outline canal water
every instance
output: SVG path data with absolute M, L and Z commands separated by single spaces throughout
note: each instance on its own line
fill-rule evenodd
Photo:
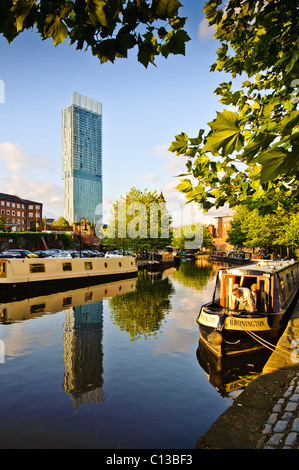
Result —
M 201 304 L 210 301 L 219 264 L 202 259 L 194 262 L 182 262 L 179 268 L 172 268 L 160 273 L 149 275 L 145 270 L 139 271 L 137 278 L 88 288 L 7 301 L 0 300 L 0 379 L 1 389 L 0 412 L 1 448 L 86 448 L 109 449 L 193 449 L 197 440 L 232 402 L 237 393 L 260 371 L 268 356 L 267 351 L 226 364 L 216 364 L 199 341 L 199 332 L 196 320 Z

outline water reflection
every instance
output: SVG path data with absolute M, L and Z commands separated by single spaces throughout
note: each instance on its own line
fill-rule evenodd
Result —
M 206 373 L 210 382 L 219 392 L 224 397 L 229 397 L 234 392 L 243 390 L 248 384 L 262 373 L 263 368 L 272 353 L 266 348 L 240 355 L 236 355 L 218 358 L 210 351 L 200 339 L 196 353 L 199 364 Z
M 0 323 L 7 324 L 23 321 L 35 318 L 48 314 L 59 312 L 67 308 L 90 304 L 106 298 L 128 292 L 134 290 L 136 285 L 136 278 L 116 282 L 78 289 L 61 292 L 57 292 L 47 295 L 40 295 L 35 297 L 22 299 L 8 302 L 0 303 Z
M 52 447 L 65 445 L 79 448 L 84 440 L 85 447 L 112 448 L 192 448 L 198 438 L 232 401 L 225 399 L 235 389 L 241 386 L 262 369 L 262 351 L 256 358 L 247 358 L 242 366 L 239 358 L 218 364 L 199 345 L 199 331 L 196 319 L 201 306 L 209 300 L 213 291 L 216 272 L 221 265 L 201 259 L 162 272 L 149 274 L 146 270 L 140 271 L 137 278 L 106 284 L 7 302 L 0 302 L 0 329 L 7 353 L 6 363 L 0 370 L 2 400 L 0 405 L 2 438 L 2 446 L 15 439 L 23 445 L 35 445 L 36 439 L 44 445 L 51 441 Z M 215 388 L 211 392 L 210 382 Z M 19 422 L 24 422 L 21 430 Z M 31 433 L 28 438 L 27 428 Z
M 103 382 L 103 352 L 102 347 L 103 325 L 103 301 L 100 300 L 92 304 L 72 307 L 65 310 L 65 321 L 63 331 L 63 355 L 65 368 L 63 388 L 73 399 L 74 408 L 83 404 L 94 402 L 100 403 L 104 401 L 104 395 L 102 390 Z
M 111 297 L 109 300 L 110 313 L 113 324 L 123 331 L 127 331 L 131 341 L 135 341 L 141 338 L 147 339 L 156 336 L 161 327 L 166 315 L 170 312 L 171 308 L 170 298 L 175 292 L 174 286 L 169 277 L 164 277 L 162 272 L 148 274 L 146 270 L 138 271 L 138 276 L 135 291 L 130 292 L 120 297 Z

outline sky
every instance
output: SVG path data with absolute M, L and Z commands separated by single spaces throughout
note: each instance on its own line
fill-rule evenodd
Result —
M 189 137 L 197 137 L 199 129 L 208 129 L 207 125 L 223 107 L 213 92 L 218 85 L 229 77 L 219 72 L 210 73 L 210 67 L 215 60 L 219 43 L 212 38 L 213 32 L 208 26 L 202 11 L 205 2 L 201 0 L 182 0 L 183 6 L 178 14 L 189 17 L 185 27 L 191 39 L 186 45 L 186 54 L 156 59 L 157 68 L 150 64 L 147 69 L 136 60 L 136 51 L 129 51 L 129 59 L 117 59 L 114 64 L 109 63 L 103 64 L 88 51 L 78 51 L 66 41 L 55 48 L 51 39 L 43 41 L 35 31 L 22 32 L 10 45 L 0 36 L 0 125 L 0 192 L 11 194 L 43 203 L 43 216 L 57 219 L 64 215 L 64 192 L 62 176 L 62 109 L 72 103 L 72 91 L 76 91 L 102 103 L 103 111 L 103 193 L 105 214 L 118 197 L 135 188 L 162 191 L 169 207 L 179 208 L 173 222 L 179 224 L 182 213 L 190 215 L 190 207 L 186 208 L 184 197 L 175 188 L 179 183 L 178 175 L 185 172 L 185 158 L 176 156 L 167 150 L 177 134 L 185 131 Z M 218 215 L 228 212 L 222 210 Z

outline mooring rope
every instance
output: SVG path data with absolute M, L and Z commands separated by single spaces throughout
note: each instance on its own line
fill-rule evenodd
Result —
M 254 339 L 265 347 L 272 351 L 273 352 L 275 351 L 283 357 L 288 359 L 289 355 L 289 354 L 286 349 L 279 347 L 273 345 L 273 344 L 262 338 L 252 331 L 248 330 L 244 325 L 242 325 L 240 321 L 240 327 L 248 334 Z M 225 313 L 226 314 L 231 317 L 231 318 L 236 319 L 231 313 L 226 310 Z M 280 350 L 284 353 L 282 353 L 277 350 Z M 283 354 L 286 353 L 287 353 L 287 354 Z

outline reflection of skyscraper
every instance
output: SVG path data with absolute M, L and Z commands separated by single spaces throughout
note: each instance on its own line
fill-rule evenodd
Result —
M 95 215 L 96 207 L 102 203 L 102 104 L 94 100 L 73 91 L 72 100 L 72 104 L 62 110 L 62 142 L 63 164 L 64 194 L 65 199 L 64 204 L 64 216 L 69 223 L 78 222 L 82 217 L 88 218 L 89 222 L 96 223 L 101 215 Z
M 105 401 L 102 389 L 103 383 L 103 355 L 102 346 L 103 324 L 103 304 L 101 300 L 92 304 L 78 306 L 69 308 L 65 310 L 65 319 L 63 335 L 64 356 L 65 372 L 63 389 L 73 397 L 75 407 L 91 402 L 95 402 L 100 403 Z

